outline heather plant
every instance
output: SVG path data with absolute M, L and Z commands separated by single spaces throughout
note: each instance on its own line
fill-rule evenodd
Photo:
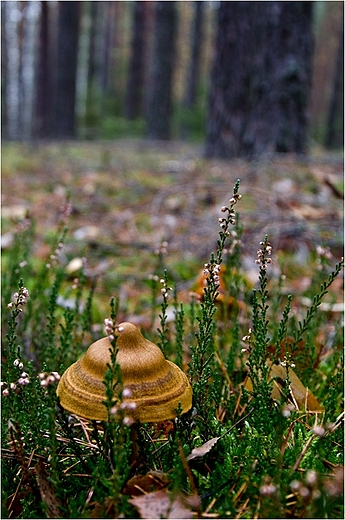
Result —
M 329 249 L 318 249 L 314 263 L 315 273 L 304 313 L 295 316 L 294 295 L 284 291 L 284 277 L 269 278 L 273 248 L 266 235 L 257 249 L 253 243 L 253 262 L 257 264 L 258 280 L 254 289 L 249 288 L 241 262 L 240 184 L 237 180 L 227 206 L 221 207 L 220 228 L 216 248 L 202 268 L 204 284 L 202 296 L 192 291 L 189 302 L 181 302 L 172 270 L 166 269 L 161 248 L 156 256 L 157 266 L 147 285 L 150 329 L 143 333 L 158 343 L 165 356 L 187 372 L 193 388 L 193 407 L 187 414 L 178 408 L 176 420 L 144 424 L 134 423 L 122 403 L 127 390 L 122 388 L 121 371 L 117 362 L 116 329 L 122 304 L 117 297 L 111 300 L 104 331 L 111 341 L 110 362 L 104 377 L 104 405 L 107 410 L 108 421 L 90 421 L 67 412 L 60 406 L 55 389 L 64 370 L 82 354 L 94 339 L 102 335 L 93 313 L 98 297 L 94 284 L 90 286 L 83 266 L 72 280 L 64 267 L 63 254 L 69 205 L 62 207 L 59 228 L 51 235 L 50 251 L 43 262 L 34 257 L 35 228 L 29 220 L 17 227 L 12 248 L 6 251 L 3 268 L 2 434 L 2 517 L 7 518 L 98 518 L 169 517 L 169 512 L 179 517 L 220 518 L 343 518 L 342 490 L 343 460 L 342 403 L 343 391 L 342 320 L 320 311 L 322 301 L 343 268 L 343 260 L 333 267 Z M 310 391 L 315 399 L 313 410 L 309 408 Z M 279 371 L 280 376 L 272 376 L 272 367 Z

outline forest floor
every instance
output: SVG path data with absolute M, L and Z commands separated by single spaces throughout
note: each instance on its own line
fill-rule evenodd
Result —
M 343 157 L 339 154 L 327 154 L 316 150 L 309 156 L 297 158 L 285 154 L 258 161 L 230 160 L 204 160 L 201 146 L 177 142 L 153 142 L 141 140 L 119 140 L 99 142 L 73 142 L 28 144 L 4 143 L 2 147 L 2 221 L 3 247 L 10 243 L 16 223 L 27 214 L 35 221 L 37 230 L 35 254 L 42 259 L 49 250 L 49 236 L 57 226 L 66 200 L 70 202 L 72 210 L 69 220 L 65 252 L 65 262 L 86 256 L 90 275 L 99 277 L 97 292 L 106 306 L 110 296 L 121 286 L 123 306 L 131 313 L 138 309 L 130 301 L 140 303 L 141 286 L 155 269 L 153 252 L 165 241 L 169 244 L 164 264 L 181 289 L 193 285 L 196 274 L 215 248 L 221 206 L 227 203 L 236 180 L 240 178 L 242 199 L 238 209 L 243 227 L 243 262 L 249 279 L 255 280 L 257 273 L 254 261 L 258 244 L 267 233 L 276 255 L 284 254 L 285 274 L 295 286 L 293 291 L 303 290 L 308 282 L 308 254 L 318 246 L 328 246 L 337 261 L 343 254 Z
M 343 255 L 343 156 L 316 151 L 305 157 L 279 155 L 258 161 L 203 159 L 202 147 L 179 142 L 159 143 L 136 140 L 26 144 L 2 143 L 2 285 L 4 345 L 3 379 L 3 504 L 6 518 L 83 518 L 132 518 L 134 506 L 143 518 L 158 518 L 173 505 L 165 490 L 168 481 L 174 491 L 198 500 L 183 507 L 183 518 L 342 518 L 343 436 L 340 428 L 343 408 L 343 277 L 340 259 Z M 104 333 L 102 323 L 110 315 L 111 297 L 120 297 L 116 323 L 127 321 L 137 324 L 151 341 L 166 340 L 168 358 L 177 361 L 179 347 L 181 367 L 187 367 L 193 389 L 193 409 L 185 422 L 177 420 L 171 431 L 153 424 L 140 428 L 138 467 L 129 465 L 131 444 L 124 441 L 127 429 L 117 416 L 103 425 L 75 423 L 56 406 L 55 386 L 47 379 L 71 364 L 90 343 Z M 228 214 L 220 209 L 228 203 L 240 178 L 237 222 L 228 236 L 221 233 L 218 219 Z M 151 469 L 165 478 L 150 496 L 148 510 L 129 484 L 143 479 L 152 491 Z M 213 265 L 211 251 L 221 251 L 219 287 L 208 278 L 206 293 L 201 282 L 205 261 Z M 277 359 L 275 385 L 281 389 L 278 398 L 262 376 L 267 368 L 267 354 Z M 31 295 L 22 315 L 14 302 L 16 286 Z M 273 248 L 272 263 L 254 263 L 263 248 L 267 252 L 265 234 Z M 166 287 L 176 287 L 176 299 L 164 308 Z M 20 364 L 28 370 L 26 383 L 17 374 Z M 195 305 L 197 289 L 204 304 Z M 211 329 L 214 336 L 214 344 L 206 338 Z M 108 411 L 115 403 L 109 398 Z M 282 377 L 281 367 L 289 367 Z

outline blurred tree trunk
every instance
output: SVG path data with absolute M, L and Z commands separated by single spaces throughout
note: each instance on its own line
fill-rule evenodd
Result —
M 35 101 L 35 88 L 34 70 L 36 58 L 37 24 L 39 18 L 40 4 L 32 1 L 27 2 L 21 2 L 22 10 L 22 17 L 23 21 L 22 28 L 21 69 L 21 96 L 22 104 L 20 109 L 21 117 L 21 138 L 28 139 L 32 136 L 33 124 L 33 109 Z
M 128 49 L 130 37 L 129 35 L 128 26 L 127 14 L 130 7 L 130 2 L 110 1 L 114 9 L 114 15 L 115 25 L 113 34 L 111 68 L 112 73 L 111 80 L 111 92 L 112 97 L 115 102 L 115 114 L 120 117 L 123 115 L 123 111 L 126 87 L 126 73 L 128 62 Z
M 341 30 L 339 33 L 339 43 L 335 68 L 334 75 L 332 92 L 329 109 L 327 135 L 326 134 L 325 146 L 330 149 L 335 148 L 342 147 L 344 143 L 344 19 L 342 16 L 342 25 Z
M 190 42 L 190 61 L 186 80 L 184 98 L 183 102 L 184 114 L 185 116 L 182 122 L 181 129 L 181 138 L 186 139 L 190 130 L 190 117 L 192 112 L 195 107 L 197 98 L 197 92 L 199 84 L 200 76 L 201 63 L 200 63 L 203 38 L 204 6 L 203 2 L 199 1 L 194 1 L 194 14 Z
M 276 122 L 278 126 L 278 135 L 273 134 L 272 142 L 275 146 L 275 152 L 286 152 L 305 153 L 307 149 L 308 127 L 308 108 L 311 86 L 313 46 L 312 25 L 313 2 L 289 1 L 291 2 L 275 2 L 277 11 L 280 9 L 278 24 L 276 29 L 278 52 L 274 55 L 273 64 L 273 89 L 275 84 L 278 108 Z
M 146 15 L 146 33 L 145 56 L 144 60 L 146 64 L 147 64 L 144 71 L 144 81 L 143 104 L 143 112 L 145 118 L 147 116 L 150 97 L 149 94 L 151 92 L 152 84 L 152 65 L 153 59 L 154 37 L 154 26 L 155 2 L 150 0 L 147 1 L 145 1 Z
M 75 112 L 76 75 L 77 67 L 79 27 L 79 18 L 80 2 L 76 1 L 59 1 L 58 18 L 58 34 L 56 74 L 56 88 L 53 125 L 53 136 L 56 138 L 74 138 L 76 133 Z
M 100 17 L 101 17 L 101 10 L 105 7 L 104 2 L 98 2 L 93 0 L 89 2 L 89 14 L 90 18 L 89 39 L 88 51 L 87 72 L 86 99 L 85 122 L 86 138 L 96 137 L 99 116 L 100 116 L 98 103 L 100 88 L 100 53 L 98 52 L 98 42 L 99 36 L 102 30 Z
M 197 96 L 197 91 L 200 75 L 200 62 L 203 37 L 203 29 L 204 5 L 202 1 L 194 1 L 194 14 L 193 27 L 191 37 L 191 52 L 190 65 L 185 95 L 184 104 L 187 108 L 191 109 L 195 105 Z
M 156 5 L 155 14 L 154 45 L 152 87 L 149 101 L 147 119 L 147 130 L 149 138 L 158 139 L 170 139 L 171 135 L 172 103 L 172 84 L 176 46 L 177 24 L 177 7 L 175 1 L 157 1 Z
M 307 107 L 310 89 L 312 46 L 311 24 L 312 2 L 244 2 L 221 2 L 219 9 L 215 59 L 212 72 L 205 154 L 209 157 L 252 157 L 269 152 L 291 152 L 302 153 L 306 151 L 307 135 Z
M 7 123 L 7 134 L 9 139 L 18 139 L 20 135 L 19 127 L 20 97 L 20 51 L 18 31 L 19 10 L 19 6 L 18 2 L 2 2 L 1 5 L 5 12 L 6 26 L 5 34 L 6 42 L 5 48 L 7 52 L 6 61 L 7 65 L 6 74 L 7 79 L 6 86 L 6 101 Z
M 132 37 L 131 48 L 131 53 L 127 84 L 127 89 L 125 103 L 125 115 L 127 119 L 134 120 L 142 115 L 143 105 L 144 71 L 145 71 L 146 43 L 146 2 L 140 0 L 133 3 L 133 9 Z
M 51 106 L 50 102 L 51 98 L 51 76 L 49 51 L 50 47 L 49 28 L 49 1 L 42 1 L 39 25 L 38 60 L 37 69 L 36 92 L 34 128 L 34 137 L 40 138 L 49 137 L 51 128 Z
M 18 47 L 19 57 L 18 82 L 18 132 L 17 139 L 23 139 L 24 119 L 24 104 L 25 93 L 23 71 L 23 58 L 24 36 L 25 13 L 23 1 L 17 2 L 20 13 L 17 28 Z
M 105 4 L 105 26 L 103 46 L 102 56 L 103 56 L 100 73 L 101 77 L 101 86 L 103 95 L 107 95 L 109 90 L 109 81 L 110 71 L 111 55 L 114 36 L 115 30 L 116 29 L 115 25 L 114 6 L 113 7 L 114 2 L 108 0 Z
M 6 11 L 5 2 L 1 2 L 1 108 L 1 123 L 2 137 L 7 140 L 8 136 L 8 131 L 7 124 L 8 126 L 7 105 L 7 84 L 8 76 L 7 72 L 8 66 L 8 52 L 7 48 L 6 25 Z
M 97 67 L 96 46 L 96 36 L 98 24 L 98 7 L 99 3 L 93 0 L 90 2 L 90 27 L 89 40 L 88 63 L 87 83 L 88 97 L 91 92 L 94 85 L 95 79 L 95 72 Z

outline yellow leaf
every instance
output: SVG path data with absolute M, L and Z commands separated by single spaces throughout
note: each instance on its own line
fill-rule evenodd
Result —
M 288 373 L 289 375 L 290 385 L 289 385 L 291 400 L 297 410 L 312 413 L 319 413 L 324 411 L 324 409 L 319 403 L 309 388 L 305 387 L 293 370 L 290 367 Z M 288 374 L 285 366 L 273 364 L 268 360 L 266 364 L 270 367 L 269 378 L 271 381 L 273 378 L 272 398 L 280 401 L 283 395 L 283 388 Z M 244 384 L 244 388 L 249 391 L 253 390 L 251 379 L 247 376 Z

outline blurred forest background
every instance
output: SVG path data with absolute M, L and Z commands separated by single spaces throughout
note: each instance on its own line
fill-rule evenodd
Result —
M 336 149 L 343 147 L 343 2 L 331 1 L 305 2 L 238 2 L 70 1 L 1 1 L 2 67 L 2 140 L 71 139 L 108 139 L 138 137 L 162 140 L 177 139 L 206 143 L 206 155 L 210 157 L 246 157 L 269 150 L 281 152 L 304 152 L 309 145 Z

